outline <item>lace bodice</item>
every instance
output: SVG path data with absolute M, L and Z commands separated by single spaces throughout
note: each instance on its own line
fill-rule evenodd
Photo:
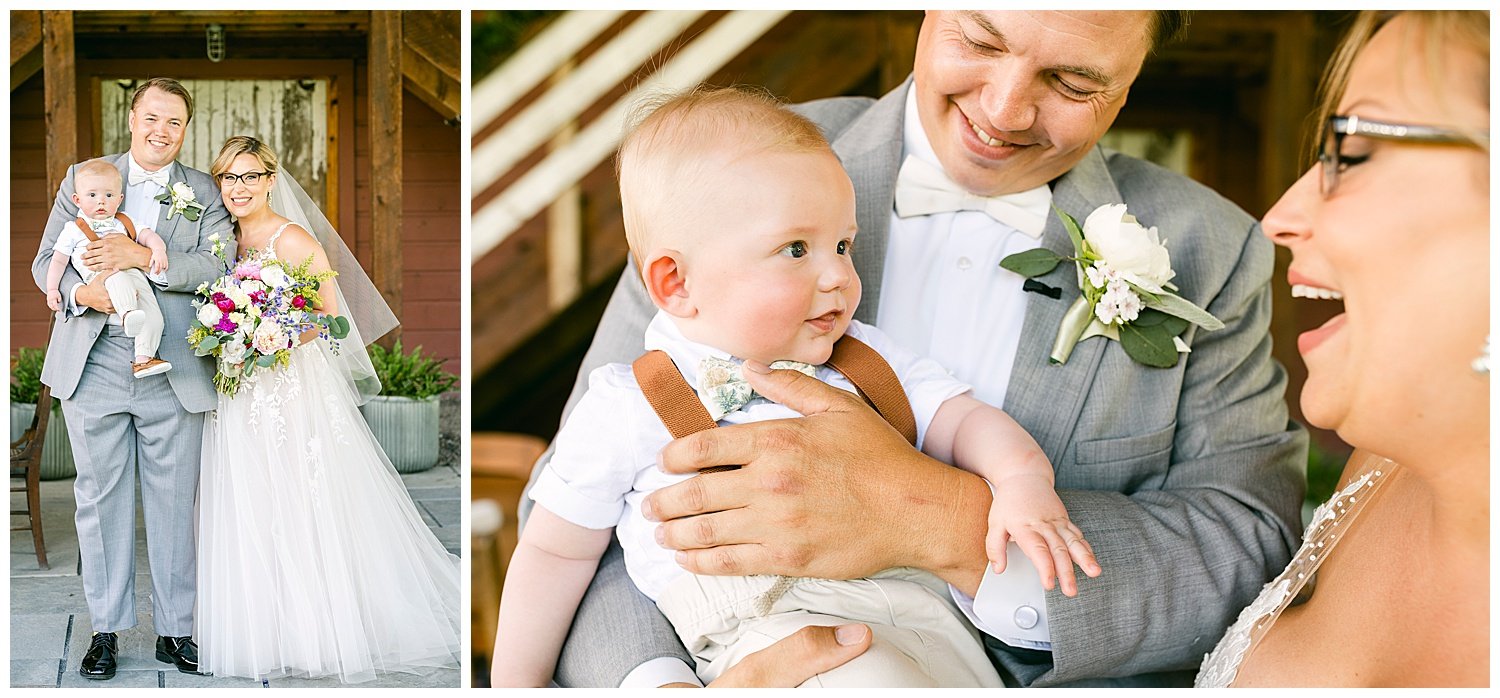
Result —
M 1303 536 L 1303 543 L 1287 567 L 1280 575 L 1264 586 L 1256 599 L 1243 610 L 1212 652 L 1205 657 L 1195 681 L 1195 687 L 1226 687 L 1233 683 L 1244 660 L 1303 588 L 1311 585 L 1318 568 L 1331 554 L 1357 516 L 1396 467 L 1395 462 L 1373 456 L 1364 473 L 1315 510 Z
M 247 258 L 256 261 L 278 259 L 275 251 L 275 245 L 281 234 L 290 226 L 295 223 L 292 221 L 286 221 L 276 229 L 267 241 L 265 247 L 259 250 L 255 250 L 253 255 Z

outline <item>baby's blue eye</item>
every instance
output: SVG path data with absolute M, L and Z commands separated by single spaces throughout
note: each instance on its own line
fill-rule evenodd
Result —
M 785 245 L 780 252 L 794 258 L 803 258 L 807 253 L 807 246 L 805 242 L 801 241 L 796 241 Z

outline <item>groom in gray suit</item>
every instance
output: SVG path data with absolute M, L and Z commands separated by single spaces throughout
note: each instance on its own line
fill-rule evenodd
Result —
M 216 233 L 230 259 L 235 250 L 230 218 L 209 175 L 175 162 L 192 115 L 192 95 L 176 80 L 153 77 L 134 91 L 129 116 L 131 151 L 109 157 L 126 183 L 122 208 L 138 228 L 153 228 L 168 246 L 168 269 L 149 276 L 165 321 L 160 356 L 174 366 L 168 373 L 136 379 L 132 372 L 133 342 L 124 332 L 100 277 L 87 285 L 70 265 L 60 285 L 65 305 L 51 335 L 41 379 L 62 402 L 78 472 L 75 483 L 76 517 L 84 588 L 94 634 L 79 671 L 86 679 L 109 679 L 116 673 L 117 632 L 134 627 L 135 489 L 139 477 L 152 581 L 152 614 L 158 638 L 156 657 L 186 673 L 197 673 L 197 648 L 192 639 L 196 581 L 194 519 L 203 419 L 216 405 L 210 359 L 194 356 L 185 339 L 194 311 L 190 301 L 196 288 L 227 271 L 209 238 Z M 117 234 L 90 243 L 82 258 L 94 270 L 138 268 L 148 272 L 150 250 Z M 80 215 L 72 200 L 74 167 L 63 178 L 32 269 L 37 285 L 44 288 L 53 246 L 65 224 Z M 169 201 L 157 202 L 156 197 L 185 181 L 201 209 L 169 216 Z
M 916 352 L 934 355 L 985 399 L 998 403 L 1036 438 L 1055 467 L 1058 493 L 1098 554 L 1102 576 L 1080 579 L 1077 598 L 1042 590 L 1034 574 L 986 575 L 983 545 L 990 491 L 976 476 L 932 462 L 896 439 L 873 412 L 857 405 L 805 419 L 712 429 L 670 444 L 661 455 L 666 470 L 683 473 L 718 464 L 745 464 L 741 472 L 705 474 L 649 497 L 665 546 L 685 551 L 683 567 L 702 574 L 762 574 L 854 578 L 891 566 L 920 566 L 951 582 L 961 607 L 969 604 L 993 660 L 1011 685 L 1184 684 L 1241 608 L 1287 562 L 1298 538 L 1307 435 L 1286 417 L 1284 372 L 1270 357 L 1272 248 L 1252 218 L 1207 188 L 1159 167 L 1098 148 L 1149 52 L 1181 28 L 1182 12 L 930 12 L 921 26 L 913 78 L 880 100 L 841 97 L 797 107 L 822 127 L 855 185 L 860 234 L 854 259 L 866 292 L 856 317 L 879 325 Z M 1073 245 L 1047 203 L 1081 220 L 1099 206 L 1120 203 L 1166 238 L 1181 295 L 1226 322 L 1224 330 L 1184 334 L 1191 349 L 1170 369 L 1138 365 L 1112 339 L 1085 339 L 1062 366 L 1047 360 L 1060 323 L 1080 291 L 1072 263 L 1027 283 L 996 265 L 1004 255 L 1041 246 L 1071 257 Z M 690 660 L 653 607 L 629 584 L 616 546 L 606 556 L 576 618 L 556 674 L 563 685 L 691 683 Z M 637 358 L 652 307 L 627 268 L 599 327 L 572 397 L 577 400 L 593 367 Z M 765 393 L 807 413 L 839 401 L 783 370 L 762 381 Z M 906 180 L 908 167 L 938 171 L 952 207 L 905 206 L 923 186 Z M 991 199 L 1030 212 L 1031 222 L 978 212 Z

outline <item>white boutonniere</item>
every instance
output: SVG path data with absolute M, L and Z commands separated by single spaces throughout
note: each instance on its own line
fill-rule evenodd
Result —
M 173 216 L 180 213 L 190 221 L 197 221 L 201 212 L 205 209 L 204 205 L 196 201 L 195 191 L 185 182 L 175 182 L 161 194 L 155 197 L 156 201 L 169 204 L 167 215 L 168 221 Z
M 1075 257 L 1063 257 L 1045 248 L 1009 255 L 1000 265 L 1029 279 L 1047 274 L 1065 259 L 1076 262 L 1081 295 L 1064 316 L 1049 359 L 1054 363 L 1064 364 L 1079 341 L 1098 335 L 1119 341 L 1130 358 L 1150 366 L 1166 368 L 1176 365 L 1179 353 L 1191 351 L 1180 336 L 1192 323 L 1210 331 L 1223 328 L 1223 322 L 1174 293 L 1169 253 L 1154 227 L 1147 228 L 1126 212 L 1126 204 L 1102 205 L 1087 217 L 1081 228 L 1075 219 L 1054 206 L 1073 242 Z

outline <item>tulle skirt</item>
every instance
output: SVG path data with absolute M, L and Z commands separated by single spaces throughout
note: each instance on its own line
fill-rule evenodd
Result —
M 370 680 L 380 671 L 426 673 L 440 667 L 457 667 L 459 654 L 460 573 L 458 557 L 448 553 L 431 532 L 359 413 L 350 384 L 330 369 L 328 349 L 319 341 L 295 348 L 289 367 L 261 373 L 233 398 L 220 397 L 218 409 L 205 423 L 199 509 L 196 633 L 202 668 L 217 675 L 258 678 L 335 676 L 348 684 Z

